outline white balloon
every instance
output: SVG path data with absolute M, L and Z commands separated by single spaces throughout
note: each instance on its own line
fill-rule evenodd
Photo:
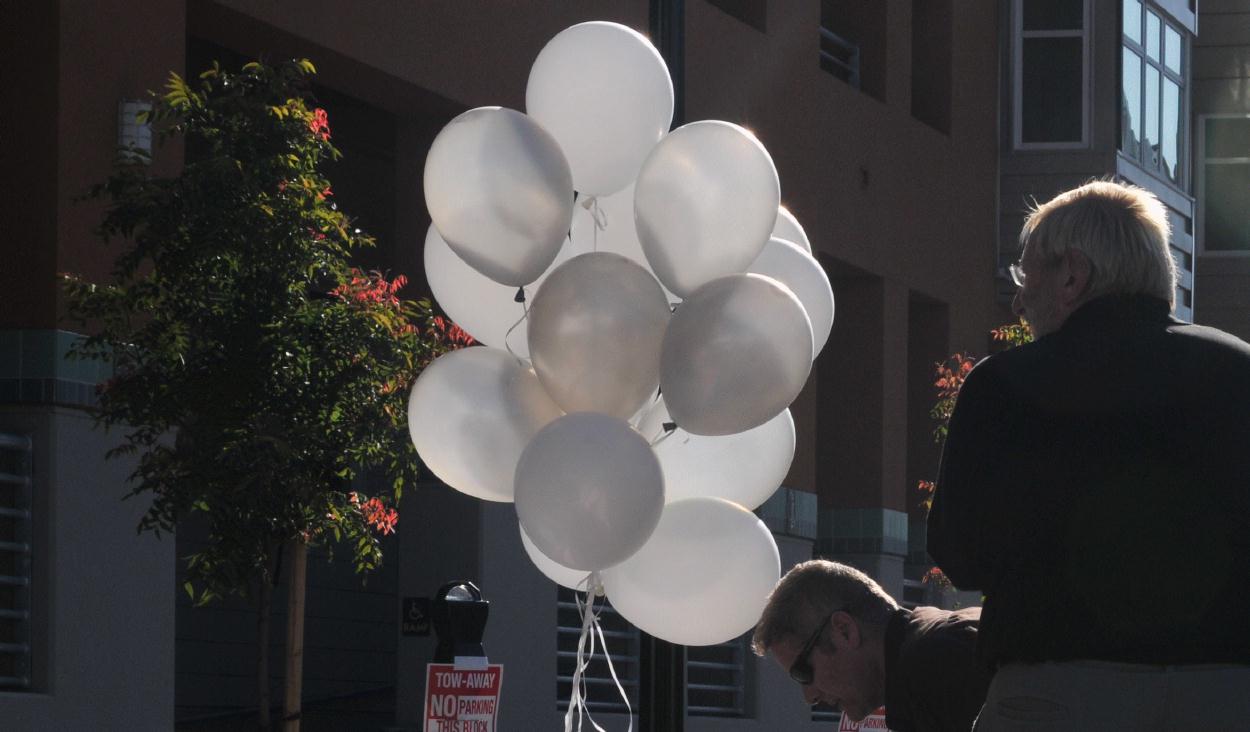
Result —
M 671 310 L 658 282 L 643 267 L 622 256 L 605 251 L 578 255 L 553 271 L 534 296 L 529 313 L 529 351 L 538 377 L 554 401 L 567 411 L 596 411 L 628 419 L 653 395 L 659 384 L 660 349 Z
M 671 126 L 674 107 L 673 85 L 662 57 L 645 36 L 630 28 L 616 23 L 596 21 L 571 26 L 553 37 L 540 52 L 531 69 L 526 90 L 526 112 L 553 135 L 569 160 L 575 189 L 584 194 L 601 195 L 616 192 L 633 181 L 645 156 Z
M 614 608 L 639 629 L 669 642 L 697 646 L 726 642 L 750 630 L 755 625 L 780 574 L 780 556 L 771 532 L 754 514 L 734 502 L 702 496 L 669 503 L 653 535 L 639 551 L 624 562 L 601 572 L 605 591 Z
M 663 475 L 658 462 L 648 443 L 622 419 L 591 412 L 578 412 L 558 418 L 533 437 L 516 466 L 515 500 L 519 523 L 541 553 L 562 566 L 575 570 L 594 571 L 619 563 L 638 550 L 656 528 L 664 503 Z
M 464 112 L 447 124 L 432 143 L 424 168 L 424 193 L 432 221 L 451 248 L 473 268 L 497 282 L 515 287 L 531 283 L 552 263 L 567 234 L 572 213 L 573 189 L 568 163 L 555 140 L 532 119 L 516 111 L 499 107 L 481 107 Z
M 795 451 L 796 435 L 793 418 L 788 408 L 758 427 L 736 434 L 717 436 L 693 435 L 680 427 L 664 437 L 663 425 L 671 420 L 662 397 L 639 422 L 639 432 L 651 442 L 664 474 L 667 502 L 696 497 L 717 497 L 732 501 L 752 510 L 763 504 L 779 487 L 789 471 Z
M 810 322 L 797 297 L 776 279 L 756 274 L 738 274 L 713 280 L 690 295 L 675 311 L 665 336 L 661 356 L 661 388 L 669 411 L 677 425 L 696 435 L 727 435 L 745 431 L 771 420 L 791 403 L 804 386 L 811 367 L 813 342 Z
M 743 272 L 763 248 L 776 221 L 780 197 L 778 176 L 770 155 L 756 137 L 742 127 L 723 121 L 700 121 L 676 129 L 657 144 L 643 164 L 635 188 L 635 216 L 637 232 L 647 258 L 662 284 L 683 298 L 705 283 L 723 275 Z
M 796 244 L 810 254 L 812 250 L 811 244 L 803 228 L 794 215 L 784 206 L 779 206 L 777 217 L 771 236 L 789 241 Z
M 424 249 L 424 269 L 433 297 L 448 317 L 483 345 L 509 350 L 521 358 L 529 358 L 524 304 L 515 301 L 516 287 L 501 284 L 476 271 L 453 251 L 432 224 L 427 231 Z M 572 256 L 572 244 L 566 241 L 550 268 L 533 283 L 524 288 L 528 297 L 533 295 L 549 273 Z
M 634 218 L 634 186 L 632 183 L 620 192 L 607 196 L 582 200 L 575 206 L 571 229 L 572 248 L 576 253 L 601 252 L 611 252 L 624 256 L 644 267 L 649 273 L 654 274 L 638 239 Z M 665 287 L 664 291 L 669 303 L 680 302 L 679 298 Z
M 477 346 L 445 353 L 425 368 L 415 382 L 409 399 L 407 416 L 411 438 L 423 462 L 441 481 L 468 495 L 491 501 L 512 502 L 515 467 L 525 447 L 539 430 L 562 414 L 549 398 L 533 372 L 521 365 L 517 358 L 496 349 Z
M 810 320 L 813 334 L 813 357 L 822 350 L 830 334 L 835 312 L 835 300 L 828 277 L 819 263 L 799 246 L 789 241 L 774 237 L 770 240 L 758 257 L 748 268 L 748 272 L 769 276 L 781 282 L 797 296 Z
M 590 589 L 585 579 L 590 575 L 587 571 L 570 569 L 552 560 L 544 554 L 535 546 L 522 527 L 518 524 L 520 534 L 523 546 L 532 563 L 545 576 L 560 585 L 575 590 L 586 591 Z

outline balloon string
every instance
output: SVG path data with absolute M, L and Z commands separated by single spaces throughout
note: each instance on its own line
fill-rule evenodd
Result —
M 577 713 L 577 731 L 581 732 L 584 715 L 597 732 L 605 732 L 601 726 L 594 720 L 587 703 L 588 694 L 585 675 L 595 653 L 595 635 L 597 631 L 601 640 L 603 636 L 598 616 L 599 612 L 594 609 L 594 598 L 600 591 L 602 587 L 597 573 L 591 573 L 579 583 L 579 587 L 586 584 L 585 602 L 580 592 L 574 590 L 578 611 L 582 619 L 582 630 L 579 638 L 569 703 L 565 718 L 564 732 L 573 732 L 573 713 Z M 607 657 L 606 641 L 603 641 L 603 654 Z M 629 726 L 632 732 L 632 716 Z M 617 678 L 613 669 L 613 679 Z M 611 669 L 611 661 L 608 657 L 608 662 Z
M 596 617 L 594 628 L 599 635 L 601 644 L 603 648 L 603 654 L 606 660 L 611 676 L 626 707 L 626 717 L 629 721 L 627 729 L 627 732 L 632 732 L 632 707 L 629 700 L 628 695 L 619 679 L 614 667 L 611 657 L 607 650 L 607 645 L 602 628 Z
M 504 342 L 505 347 L 509 354 L 521 361 L 525 360 L 516 354 L 508 340 L 519 325 L 528 318 L 528 310 L 527 301 L 524 295 L 524 288 L 519 288 L 516 301 L 521 304 L 523 311 L 522 315 L 508 330 L 505 335 Z
M 598 232 L 606 229 L 608 225 L 608 218 L 607 213 L 599 204 L 597 196 L 590 196 L 579 202 L 589 213 L 594 224 L 594 228 L 592 234 L 592 251 L 598 251 Z

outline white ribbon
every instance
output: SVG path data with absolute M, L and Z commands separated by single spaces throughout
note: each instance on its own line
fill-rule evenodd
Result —
M 597 732 L 606 732 L 594 719 L 587 705 L 587 695 L 585 673 L 595 653 L 595 639 L 597 635 L 612 678 L 626 706 L 628 723 L 628 732 L 632 732 L 632 708 L 627 694 L 616 673 L 599 619 L 599 611 L 594 608 L 594 598 L 602 593 L 602 585 L 598 573 L 591 573 L 583 582 L 587 585 L 585 602 L 575 589 L 575 597 L 579 613 L 582 619 L 582 630 L 579 638 L 575 669 L 572 681 L 570 699 L 564 722 L 564 732 L 574 732 L 573 717 L 575 710 L 577 715 L 576 732 L 581 732 L 584 715 Z
M 594 224 L 592 251 L 597 251 L 597 244 L 598 232 L 607 228 L 608 224 L 608 219 L 606 211 L 599 204 L 596 196 L 589 196 L 580 202 L 580 205 L 589 212 Z
M 504 345 L 509 354 L 516 358 L 523 363 L 527 360 L 516 354 L 509 342 L 509 339 L 518 326 L 528 318 L 528 298 L 520 303 L 523 310 L 523 314 L 507 331 L 504 338 Z

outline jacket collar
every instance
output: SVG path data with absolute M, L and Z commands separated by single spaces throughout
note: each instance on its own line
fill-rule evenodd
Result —
M 1109 322 L 1137 321 L 1163 323 L 1175 322 L 1171 315 L 1171 307 L 1167 301 L 1151 295 L 1139 294 L 1112 294 L 1098 297 L 1082 305 L 1067 318 L 1060 330 L 1082 328 L 1089 324 L 1101 324 Z
M 903 644 L 907 637 L 912 614 L 910 610 L 901 607 L 892 614 L 887 623 L 884 639 L 884 651 L 885 687 L 884 698 L 887 717 L 887 725 L 892 729 L 911 729 L 912 725 L 909 715 L 910 705 L 907 695 L 903 670 L 900 665 Z

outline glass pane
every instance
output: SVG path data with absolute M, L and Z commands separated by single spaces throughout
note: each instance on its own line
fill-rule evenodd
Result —
M 1032 30 L 1079 30 L 1083 28 L 1084 0 L 1022 0 L 1023 10 L 1023 29 L 1027 31 Z
M 1141 159 L 1141 150 L 1140 146 L 1142 126 L 1141 121 L 1141 59 L 1132 49 L 1123 48 L 1123 69 L 1121 107 L 1121 136 L 1120 149 L 1135 159 Z
M 1141 43 L 1141 5 L 1140 0 L 1126 0 L 1123 4 L 1123 33 L 1130 39 L 1139 44 Z
M 1083 39 L 1073 38 L 1024 38 L 1022 77 L 1022 126 L 1021 137 L 1023 142 L 1080 142 L 1082 137 L 1082 51 Z
M 1152 12 L 1147 11 L 1145 47 L 1149 58 L 1158 61 L 1160 58 L 1160 30 L 1161 26 L 1159 17 Z
M 1169 26 L 1165 26 L 1164 30 L 1165 34 L 1165 54 L 1164 59 L 1167 67 L 1175 73 L 1180 74 L 1182 67 L 1181 34 Z
M 1179 86 L 1170 80 L 1163 80 L 1162 129 L 1160 141 L 1163 174 L 1176 183 L 1180 183 L 1180 164 L 1179 153 L 1181 149 L 1180 91 Z
M 1144 126 L 1145 156 L 1144 162 L 1148 167 L 1157 168 L 1159 163 L 1159 86 L 1160 72 L 1155 67 L 1146 65 L 1144 97 Z
M 1206 249 L 1212 251 L 1250 251 L 1250 218 L 1245 212 L 1250 209 L 1250 164 L 1212 164 L 1205 167 L 1204 214 L 1204 241 Z
M 1250 118 L 1207 118 L 1205 125 L 1205 158 L 1250 158 Z

